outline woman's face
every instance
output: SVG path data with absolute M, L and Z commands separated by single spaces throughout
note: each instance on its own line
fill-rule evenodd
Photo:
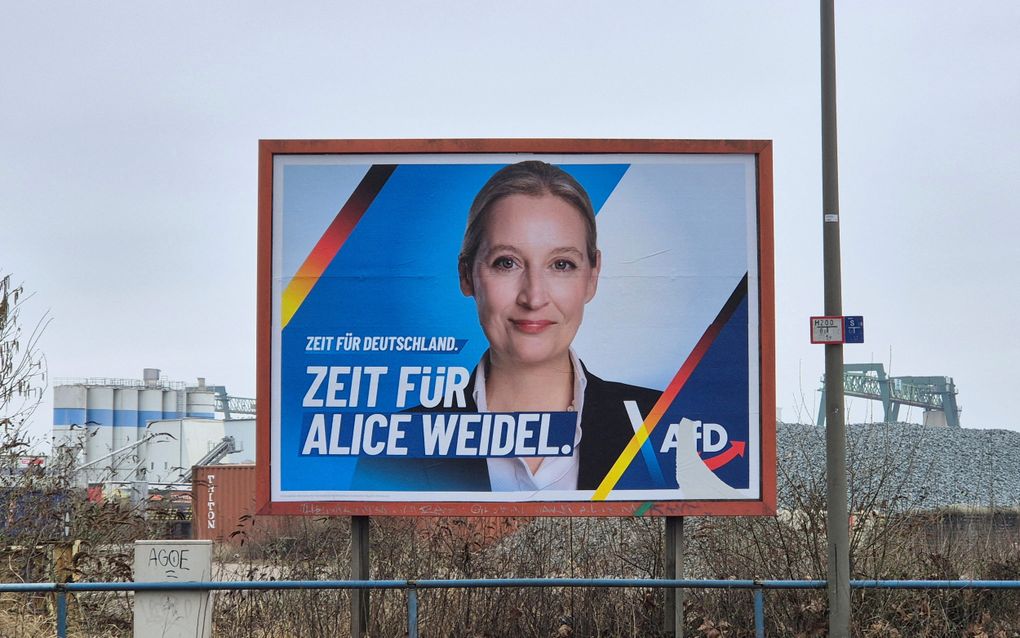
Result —
M 464 294 L 475 298 L 481 325 L 490 343 L 490 355 L 495 365 L 532 365 L 567 362 L 568 350 L 582 320 L 584 305 L 595 295 L 601 257 L 596 253 L 596 265 L 592 267 L 586 251 L 586 227 L 581 215 L 572 205 L 553 195 L 531 196 L 517 194 L 498 200 L 488 211 L 486 228 L 470 272 L 461 272 L 461 288 Z

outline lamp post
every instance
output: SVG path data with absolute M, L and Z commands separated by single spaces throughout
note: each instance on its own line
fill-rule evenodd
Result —
M 825 345 L 826 474 L 827 498 L 827 580 L 830 638 L 850 638 L 849 523 L 847 501 L 846 432 L 844 416 L 843 365 L 843 343 L 830 343 Z M 822 145 L 824 309 L 827 316 L 842 316 L 837 150 L 834 9 L 834 0 L 820 0 Z

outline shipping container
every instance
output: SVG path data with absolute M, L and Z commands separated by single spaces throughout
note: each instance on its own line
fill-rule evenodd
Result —
M 262 541 L 275 536 L 283 523 L 283 517 L 255 516 L 255 466 L 248 464 L 238 465 L 220 465 L 198 466 L 194 468 L 192 487 L 193 503 L 193 520 L 192 533 L 194 539 L 232 542 L 236 543 Z

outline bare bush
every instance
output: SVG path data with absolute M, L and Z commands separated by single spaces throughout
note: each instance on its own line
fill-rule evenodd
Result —
M 501 519 L 496 518 L 382 519 L 372 520 L 372 579 L 548 577 L 662 577 L 664 534 L 662 519 Z M 916 453 L 917 441 L 893 442 L 888 433 L 875 428 L 855 430 L 849 442 L 852 576 L 858 579 L 1015 578 L 1020 568 L 1020 547 L 985 514 L 926 509 L 924 494 L 905 489 L 904 481 L 924 479 L 930 471 Z M 778 489 L 786 506 L 776 517 L 687 518 L 687 577 L 723 579 L 824 579 L 827 571 L 824 466 L 809 454 L 817 445 L 787 448 L 779 461 Z M 579 636 L 661 636 L 663 590 L 506 588 L 495 590 L 420 590 L 420 629 L 424 636 L 516 637 Z M 1011 636 L 1017 630 L 1020 596 L 1006 591 L 854 591 L 854 636 Z M 229 558 L 238 577 L 261 579 L 349 578 L 350 534 L 348 519 L 303 519 L 283 537 L 267 543 L 245 543 Z M 242 628 L 247 636 L 345 635 L 349 622 L 347 593 L 292 592 L 284 593 L 233 593 L 220 598 L 216 615 L 218 628 Z M 686 628 L 689 636 L 753 636 L 752 595 L 747 591 L 693 590 L 687 593 Z M 768 635 L 821 636 L 827 631 L 825 590 L 769 591 L 766 595 Z M 402 591 L 377 591 L 372 593 L 371 636 L 400 636 L 406 631 L 406 597 Z M 806 425 L 802 436 L 823 436 L 823 431 Z M 1000 528 L 1016 523 L 999 521 Z
M 75 462 L 79 450 L 65 448 L 56 450 L 44 464 L 36 452 L 37 444 L 26 435 L 26 426 L 45 389 L 46 376 L 45 361 L 37 346 L 47 321 L 45 316 L 28 332 L 22 330 L 21 313 L 28 296 L 6 276 L 0 276 L 0 582 L 130 581 L 133 540 L 162 535 L 162 530 L 146 522 L 143 508 L 121 501 L 90 502 L 84 490 L 75 488 Z M 130 630 L 130 607 L 126 595 L 93 594 L 73 596 L 72 607 L 78 635 L 103 636 Z M 6 596 L 0 606 L 0 636 L 52 635 L 54 618 L 52 595 Z
M 848 442 L 851 578 L 860 579 L 1015 579 L 1020 572 L 1020 544 L 1001 528 L 995 530 L 995 509 L 973 517 L 966 533 L 952 533 L 958 526 L 958 513 L 927 508 L 926 493 L 906 488 L 905 481 L 924 482 L 932 473 L 916 452 L 921 436 L 907 442 L 890 440 L 888 431 L 879 427 L 852 429 Z M 808 450 L 825 449 L 819 440 L 813 444 L 787 450 L 778 461 L 778 487 L 781 501 L 793 505 L 774 518 L 721 518 L 693 520 L 690 549 L 698 578 L 825 579 L 827 553 L 824 463 L 808 457 Z M 921 590 L 853 591 L 853 636 L 941 636 L 1016 635 L 1020 630 L 1020 594 L 1013 592 Z M 827 629 L 825 590 L 789 591 L 769 591 L 765 599 L 769 634 L 799 636 L 824 635 Z M 737 636 L 752 635 L 750 598 L 735 605 L 732 592 L 692 592 L 690 613 L 698 626 L 717 626 L 723 622 L 730 628 L 723 635 Z M 797 435 L 824 437 L 824 429 L 806 426 Z
M 652 578 L 661 576 L 662 523 L 655 519 L 548 519 L 448 518 L 440 519 L 376 519 L 372 521 L 372 579 L 556 577 L 621 577 Z M 422 636 L 653 636 L 660 635 L 662 592 L 631 589 L 507 588 L 495 590 L 419 590 Z M 343 635 L 349 622 L 347 593 L 230 593 L 218 599 L 217 627 L 244 627 L 246 631 L 272 626 L 274 631 L 263 635 Z M 272 544 L 234 556 L 247 564 L 247 575 L 256 579 L 349 578 L 350 528 L 346 519 L 313 519 L 282 549 Z M 406 595 L 399 591 L 375 591 L 372 595 L 372 636 L 400 636 L 406 632 Z

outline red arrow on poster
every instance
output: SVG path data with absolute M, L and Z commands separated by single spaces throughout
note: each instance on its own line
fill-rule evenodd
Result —
M 722 453 L 703 461 L 708 468 L 713 471 L 725 465 L 738 456 L 743 457 L 746 449 L 746 442 L 733 440 L 730 447 Z

